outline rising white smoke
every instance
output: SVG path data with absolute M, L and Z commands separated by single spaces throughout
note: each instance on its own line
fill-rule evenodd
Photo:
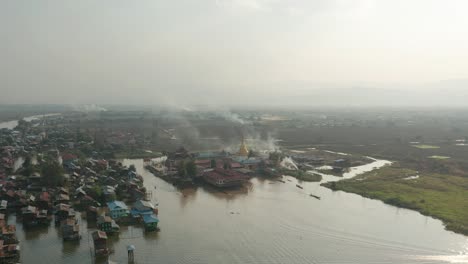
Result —
M 246 121 L 241 118 L 238 114 L 227 111 L 222 111 L 224 112 L 218 112 L 217 114 L 221 117 L 228 121 L 239 124 L 243 125 L 247 123 Z
M 294 161 L 289 157 L 285 157 L 281 162 L 280 165 L 281 167 L 291 170 L 298 170 L 298 168 Z

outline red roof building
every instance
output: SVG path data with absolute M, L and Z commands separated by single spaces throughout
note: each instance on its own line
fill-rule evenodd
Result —
M 233 170 L 227 170 L 219 168 L 204 173 L 203 179 L 208 183 L 209 183 L 217 187 L 228 187 L 241 186 L 247 179 L 247 177 Z
M 211 166 L 211 160 L 207 160 L 207 159 L 205 160 L 195 160 L 195 164 L 198 166 L 202 167 L 206 169 L 206 168 L 210 168 Z
M 61 155 L 62 159 L 64 162 L 76 160 L 78 157 L 76 155 L 69 153 L 65 153 Z
M 47 202 L 50 202 L 50 194 L 47 192 L 42 192 L 39 197 L 39 200 Z

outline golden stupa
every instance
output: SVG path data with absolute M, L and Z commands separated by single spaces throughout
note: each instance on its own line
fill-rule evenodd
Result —
M 242 138 L 242 142 L 239 150 L 239 156 L 243 156 L 247 157 L 249 154 L 249 152 L 245 143 L 244 138 Z

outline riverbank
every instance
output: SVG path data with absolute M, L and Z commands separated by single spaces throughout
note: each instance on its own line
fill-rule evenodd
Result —
M 309 171 L 295 170 L 288 170 L 284 169 L 280 172 L 284 175 L 291 176 L 297 179 L 297 180 L 309 182 L 319 182 L 322 180 L 322 176 L 321 175 L 314 172 Z
M 414 170 L 401 167 L 399 164 L 393 164 L 379 169 L 356 176 L 356 177 L 335 182 L 329 182 L 321 185 L 336 191 L 340 190 L 346 192 L 355 193 L 368 198 L 380 200 L 388 204 L 417 211 L 424 215 L 433 217 L 442 220 L 447 230 L 453 231 L 461 234 L 468 235 L 468 198 L 468 178 L 464 177 L 433 173 L 420 173 Z

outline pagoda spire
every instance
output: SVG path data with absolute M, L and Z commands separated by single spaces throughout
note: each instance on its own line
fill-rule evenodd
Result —
M 242 139 L 239 151 L 239 156 L 248 156 L 249 152 L 245 143 L 245 140 L 243 135 L 242 134 Z

